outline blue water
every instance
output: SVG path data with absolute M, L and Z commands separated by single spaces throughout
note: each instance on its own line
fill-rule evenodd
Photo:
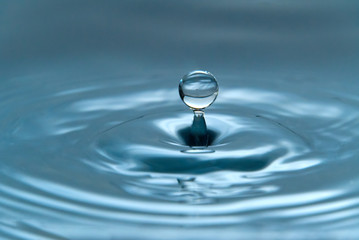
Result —
M 359 4 L 355 1 L 227 1 L 75 1 L 50 2 L 46 1 L 2 1 L 0 11 L 0 239 L 40 240 L 45 239 L 184 239 L 359 239 L 359 44 Z M 192 123 L 193 113 L 183 103 L 178 93 L 178 83 L 183 75 L 195 69 L 208 70 L 216 76 L 220 89 L 216 102 L 205 110 L 211 152 L 199 154 L 188 153 L 188 130 Z

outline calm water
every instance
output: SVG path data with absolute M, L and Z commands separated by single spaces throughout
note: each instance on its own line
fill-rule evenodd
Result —
M 0 238 L 25 240 L 64 239 L 248 239 L 359 239 L 359 233 L 359 45 L 359 5 L 354 1 L 298 1 L 292 4 L 285 1 L 231 1 L 185 2 L 109 1 L 104 2 L 86 1 L 49 3 L 45 1 L 22 2 L 4 1 L 0 10 L 0 184 Z M 178 94 L 178 84 L 181 77 L 188 72 L 199 68 L 211 71 L 217 78 L 220 88 L 216 102 L 206 110 L 207 127 L 210 132 L 210 147 L 215 152 L 200 154 L 183 153 L 187 149 L 186 132 L 191 125 L 193 114 L 182 102 Z

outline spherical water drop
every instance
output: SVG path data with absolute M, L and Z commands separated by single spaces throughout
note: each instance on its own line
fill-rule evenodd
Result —
M 215 100 L 218 94 L 218 88 L 219 90 L 218 84 L 214 76 L 210 73 L 206 71 L 197 70 L 189 73 L 183 77 L 180 81 L 179 86 L 179 93 L 182 100 L 187 106 L 194 110 L 200 110 L 205 108 L 211 105 Z

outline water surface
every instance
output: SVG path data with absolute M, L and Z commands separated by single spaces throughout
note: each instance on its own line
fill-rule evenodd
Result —
M 340 3 L 325 1 L 288 3 L 283 1 L 223 2 L 155 2 L 109 1 L 105 3 L 85 2 L 55 4 L 39 1 L 35 4 L 5 1 L 1 10 L 0 59 L 0 130 L 0 239 L 236 239 L 240 236 L 248 239 L 356 239 L 359 235 L 359 161 L 359 114 L 358 49 L 359 31 L 357 4 L 351 1 Z M 219 82 L 220 90 L 217 100 L 206 112 L 207 127 L 210 132 L 210 147 L 215 152 L 202 154 L 183 153 L 188 147 L 186 133 L 194 115 L 182 102 L 178 94 L 178 83 L 182 75 L 199 68 L 211 71 Z

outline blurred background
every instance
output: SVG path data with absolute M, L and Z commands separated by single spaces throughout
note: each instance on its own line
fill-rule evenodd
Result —
M 216 74 L 224 74 L 228 72 L 241 74 L 258 73 L 278 74 L 291 76 L 295 74 L 317 77 L 336 74 L 338 78 L 356 77 L 358 72 L 359 54 L 359 3 L 353 0 L 335 1 L 330 0 L 304 1 L 266 0 L 242 1 L 227 0 L 221 1 L 143 1 L 139 0 L 131 1 L 95 1 L 91 0 L 67 1 L 36 1 L 2 0 L 0 4 L 0 75 L 2 80 L 21 74 L 50 71 L 53 66 L 61 66 L 69 71 L 120 72 L 134 71 L 151 73 L 171 69 L 175 76 L 181 76 L 190 70 L 198 68 L 207 69 Z

